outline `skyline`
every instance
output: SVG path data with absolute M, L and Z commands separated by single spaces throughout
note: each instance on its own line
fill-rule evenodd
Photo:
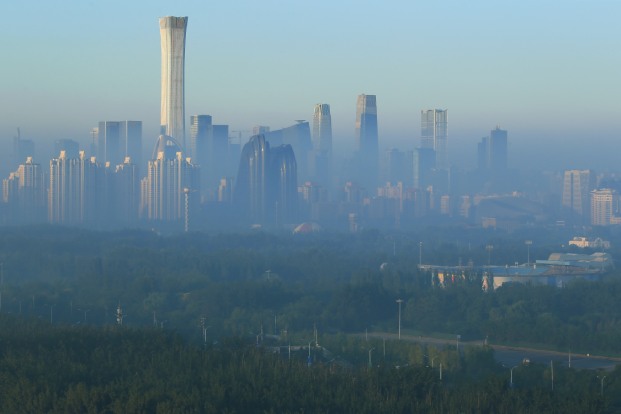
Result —
M 249 130 L 255 125 L 268 125 L 274 129 L 289 126 L 297 119 L 311 120 L 315 103 L 330 104 L 336 151 L 354 150 L 355 98 L 361 93 L 377 95 L 380 152 L 396 144 L 408 151 L 420 143 L 419 111 L 428 108 L 450 109 L 448 156 L 454 161 L 456 148 L 466 148 L 474 159 L 476 142 L 497 124 L 508 131 L 513 154 L 530 144 L 567 144 L 581 150 L 580 138 L 606 145 L 616 142 L 621 105 L 615 98 L 621 88 L 617 74 L 621 59 L 617 51 L 621 31 L 613 22 L 621 6 L 613 1 L 568 1 L 560 6 L 529 1 L 514 5 L 499 5 L 487 0 L 465 5 L 456 1 L 440 4 L 413 4 L 397 1 L 381 4 L 345 1 L 335 4 L 317 0 L 312 7 L 271 0 L 257 4 L 245 0 L 205 5 L 191 1 L 174 7 L 159 1 L 146 6 L 128 5 L 113 1 L 102 4 L 84 4 L 70 1 L 57 5 L 35 2 L 0 5 L 4 14 L 23 17 L 9 20 L 0 29 L 8 40 L 5 51 L 11 62 L 0 82 L 2 96 L 0 135 L 6 143 L 20 126 L 24 138 L 47 142 L 66 137 L 87 143 L 90 129 L 100 121 L 115 119 L 141 120 L 144 124 L 144 145 L 148 147 L 157 139 L 160 66 L 157 23 L 160 16 L 175 15 L 189 16 L 186 49 L 186 127 L 192 114 L 210 114 L 217 123 L 231 124 L 231 130 Z

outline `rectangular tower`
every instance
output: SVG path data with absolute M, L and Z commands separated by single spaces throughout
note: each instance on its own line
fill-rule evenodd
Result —
M 379 154 L 378 131 L 376 96 L 362 94 L 357 97 L 357 104 L 355 130 L 356 143 L 358 154 L 358 159 L 356 163 L 357 174 L 361 183 L 371 189 L 377 185 L 379 169 Z
M 161 133 L 172 137 L 180 143 L 185 150 L 185 126 L 184 81 L 185 39 L 188 18 L 168 16 L 159 18 L 161 42 Z
M 432 110 L 421 110 L 421 148 L 430 148 L 434 150 L 436 154 L 436 168 L 442 170 L 448 169 L 447 134 L 447 110 L 436 109 Z
M 563 207 L 567 209 L 573 224 L 579 224 L 583 222 L 587 222 L 590 217 L 590 194 L 594 187 L 595 179 L 593 172 L 589 170 L 565 170 L 564 175 L 562 201 Z

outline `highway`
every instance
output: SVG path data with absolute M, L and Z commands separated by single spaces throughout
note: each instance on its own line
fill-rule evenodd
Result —
M 495 359 L 499 362 L 506 366 L 513 366 L 521 364 L 526 359 L 532 362 L 548 364 L 552 361 L 559 366 L 563 366 L 568 367 L 571 363 L 571 368 L 580 369 L 589 369 L 596 370 L 600 369 L 609 371 L 614 369 L 616 365 L 621 364 L 621 358 L 591 355 L 589 354 L 578 354 L 567 352 L 560 352 L 530 348 L 488 344 L 494 351 Z M 424 336 L 408 335 L 401 333 L 401 340 L 411 342 L 439 346 L 456 346 L 456 339 L 443 339 Z M 384 338 L 392 340 L 398 340 L 398 335 L 394 333 L 378 332 L 357 334 L 362 337 L 366 335 L 375 338 Z M 460 347 L 477 346 L 484 346 L 484 341 L 460 341 Z

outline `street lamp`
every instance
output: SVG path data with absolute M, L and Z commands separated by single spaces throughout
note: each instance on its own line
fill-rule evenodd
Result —
M 525 243 L 527 247 L 527 266 L 530 267 L 530 247 L 532 244 L 533 243 L 532 240 L 526 240 Z
M 512 366 L 514 367 L 510 368 L 510 388 L 513 388 L 513 369 L 518 367 L 516 366 Z
M 398 338 L 400 341 L 401 337 L 401 305 L 403 301 L 402 299 L 397 299 L 396 301 L 398 304 Z
M 421 240 L 419 243 L 419 270 L 422 266 L 422 247 L 423 243 Z
M 600 394 L 603 398 L 604 392 L 604 381 L 606 377 L 607 376 L 602 376 L 600 380 Z M 597 378 L 599 379 L 600 377 L 598 376 Z

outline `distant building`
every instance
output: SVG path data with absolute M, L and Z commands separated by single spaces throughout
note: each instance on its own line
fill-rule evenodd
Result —
M 9 175 L 9 178 L 3 180 L 3 200 L 8 209 L 8 223 L 15 224 L 22 223 L 27 224 L 47 221 L 45 212 L 47 204 L 45 194 L 46 186 L 44 182 L 44 174 L 40 165 L 33 162 L 32 157 L 28 157 L 24 163 L 19 165 L 17 170 Z
M 307 121 L 298 120 L 294 125 L 284 128 L 268 132 L 264 134 L 264 138 L 269 142 L 271 149 L 281 145 L 290 145 L 295 155 L 297 166 L 297 175 L 300 179 L 305 180 L 310 179 L 309 159 L 313 149 L 311 138 L 310 126 Z
M 152 160 L 148 162 L 148 173 L 141 184 L 143 197 L 141 204 L 143 210 L 141 215 L 149 220 L 160 221 L 177 221 L 185 218 L 186 204 L 186 189 L 193 191 L 200 190 L 200 181 L 198 167 L 191 163 L 191 158 L 183 158 L 183 152 L 179 144 L 172 137 L 160 136 L 154 150 Z
M 78 158 L 69 158 L 65 152 L 61 151 L 59 157 L 51 160 L 49 177 L 50 181 L 48 195 L 48 218 L 51 223 L 70 225 L 89 225 L 101 219 L 101 204 L 98 199 L 102 193 L 100 186 L 99 168 L 94 157 L 88 158 L 84 151 L 80 151 Z
M 35 157 L 35 146 L 34 141 L 27 139 L 22 139 L 20 130 L 18 127 L 17 131 L 17 135 L 13 139 L 13 143 L 12 166 L 17 165 L 28 157 Z
M 448 111 L 440 109 L 421 110 L 421 148 L 433 149 L 435 152 L 436 160 L 435 165 L 437 169 L 444 170 L 448 169 L 449 165 L 448 160 L 448 136 L 447 117 Z
M 293 222 L 296 218 L 297 208 L 297 167 L 295 155 L 291 145 L 283 145 L 273 148 L 263 135 L 254 135 L 242 150 L 233 201 L 245 218 L 256 224 Z
M 96 158 L 100 164 L 110 163 L 112 165 L 118 165 L 123 163 L 126 157 L 130 157 L 139 165 L 142 155 L 142 121 L 101 121 L 96 129 L 97 133 L 96 143 L 97 149 Z M 69 148 L 64 148 L 67 156 L 72 157 L 76 150 L 69 140 L 58 143 Z
M 80 149 L 78 142 L 70 139 L 59 139 L 54 142 L 54 154 L 60 154 L 61 151 L 64 151 L 68 158 L 78 158 Z M 96 133 L 98 134 L 98 127 L 93 129 L 97 131 Z
M 506 171 L 508 167 L 508 148 L 507 131 L 501 129 L 497 126 L 494 130 L 491 131 L 489 137 L 483 137 L 481 141 L 478 145 L 478 152 L 477 163 L 479 169 L 484 170 L 493 174 L 502 173 Z
M 175 138 L 185 153 L 186 146 L 185 137 L 185 107 L 184 92 L 185 50 L 186 32 L 188 17 L 178 17 L 168 16 L 159 18 L 161 46 L 161 134 Z
M 413 180 L 415 188 L 423 190 L 432 184 L 436 162 L 435 151 L 431 148 L 426 148 L 422 147 L 414 150 L 413 159 Z
M 379 149 L 378 126 L 378 118 L 376 96 L 362 94 L 357 97 L 355 132 L 357 156 L 355 168 L 355 173 L 359 178 L 361 184 L 373 188 L 377 185 L 379 174 Z
M 618 212 L 619 200 L 619 195 L 614 189 L 599 189 L 591 191 L 590 195 L 591 199 L 591 207 L 590 211 L 591 215 L 591 224 L 595 226 L 608 226 L 614 224 L 620 224 L 621 218 L 614 216 Z
M 316 104 L 314 109 L 312 129 L 312 135 L 313 153 L 310 168 L 310 176 L 319 183 L 324 186 L 329 187 L 331 183 L 332 173 L 332 129 L 330 107 L 328 104 Z
M 595 176 L 593 172 L 589 170 L 566 170 L 564 174 L 562 200 L 562 205 L 568 212 L 570 221 L 574 224 L 588 223 L 590 221 L 591 193 L 595 185 Z
M 593 238 L 581 237 L 577 236 L 570 240 L 568 244 L 576 246 L 582 248 L 601 248 L 606 249 L 610 248 L 610 242 L 602 239 L 598 237 L 599 238 Z

